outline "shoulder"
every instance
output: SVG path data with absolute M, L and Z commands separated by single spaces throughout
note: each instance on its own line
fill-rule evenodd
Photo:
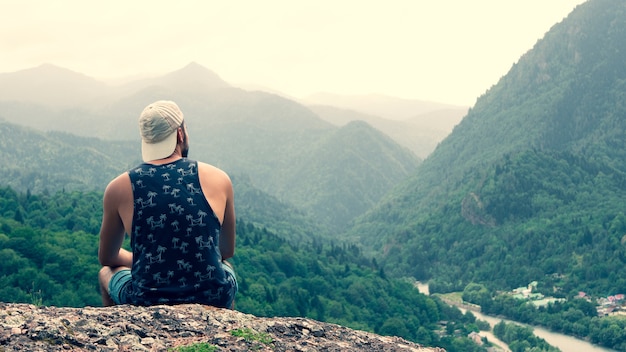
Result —
M 104 197 L 105 201 L 110 200 L 114 201 L 123 199 L 127 197 L 132 197 L 132 188 L 129 173 L 123 173 L 118 176 L 108 183 L 104 193 Z
M 212 185 L 217 185 L 221 188 L 227 191 L 232 190 L 232 182 L 228 174 L 224 171 L 219 168 L 209 164 L 201 162 L 198 162 L 198 170 L 199 176 L 202 182 L 206 182 Z
M 212 165 L 205 163 L 201 162 L 197 162 L 198 164 L 198 171 L 201 176 L 208 176 L 217 180 L 226 181 L 230 183 L 230 178 L 226 172 Z

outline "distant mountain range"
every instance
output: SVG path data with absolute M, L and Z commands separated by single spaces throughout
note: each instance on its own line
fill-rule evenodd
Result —
M 5 182 L 21 189 L 54 191 L 63 188 L 86 188 L 103 189 L 106 181 L 139 160 L 139 138 L 136 125 L 139 112 L 148 104 L 157 99 L 172 99 L 180 105 L 190 129 L 191 157 L 212 163 L 235 175 L 246 175 L 254 186 L 319 218 L 322 225 L 337 228 L 345 227 L 352 219 L 372 206 L 391 188 L 410 174 L 421 161 L 414 153 L 366 123 L 338 126 L 324 120 L 311 109 L 295 101 L 260 91 L 248 91 L 231 86 L 211 71 L 193 62 L 184 68 L 161 77 L 139 80 L 116 87 L 106 85 L 76 72 L 46 64 L 35 68 L 11 73 L 0 74 L 0 116 L 8 139 L 14 124 L 35 129 L 31 132 L 20 127 L 22 143 L 56 151 L 53 155 L 27 149 L 21 152 L 25 156 L 19 160 L 3 159 L 7 169 L 28 173 L 31 177 L 22 177 L 18 172 Z M 75 150 L 74 157 L 90 159 L 90 169 L 98 178 L 87 178 L 80 167 L 72 168 L 66 158 L 70 150 Z M 41 171 L 50 168 L 67 170 L 67 178 L 61 172 L 50 175 Z M 98 150 L 105 157 L 91 156 L 89 150 Z M 47 182 L 41 181 L 36 175 L 47 178 Z
M 364 121 L 389 136 L 398 143 L 408 148 L 421 158 L 426 158 L 445 137 L 451 132 L 453 128 L 467 113 L 468 109 L 454 108 L 435 110 L 426 112 L 401 120 L 388 119 L 379 116 L 366 114 L 358 111 L 327 105 L 308 105 L 310 109 L 323 119 L 337 126 L 342 126 L 353 121 Z
M 106 139 L 135 139 L 133 118 L 139 108 L 134 102 L 146 94 L 168 96 L 176 95 L 189 100 L 214 96 L 219 100 L 237 99 L 244 91 L 231 86 L 212 71 L 195 63 L 191 63 L 184 68 L 163 76 L 133 81 L 120 85 L 109 85 L 74 71 L 48 64 L 20 71 L 0 74 L 0 111 L 9 122 L 13 122 L 43 130 L 59 130 L 83 136 L 94 136 Z M 447 104 L 389 97 L 377 95 L 361 96 L 343 96 L 325 93 L 320 93 L 299 102 L 312 109 L 321 118 L 339 126 L 353 120 L 363 120 L 392 137 L 397 142 L 413 151 L 419 158 L 425 158 L 462 118 L 467 112 L 467 108 Z M 270 92 L 275 98 L 295 102 L 295 100 Z M 261 91 L 245 91 L 251 94 L 261 94 Z M 224 117 L 213 115 L 218 119 Z

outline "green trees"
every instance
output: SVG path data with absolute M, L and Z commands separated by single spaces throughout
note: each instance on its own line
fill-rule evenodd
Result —
M 397 335 L 417 341 L 420 326 L 431 330 L 443 314 L 432 299 L 419 293 L 409 282 L 385 279 L 379 275 L 379 270 L 370 262 L 362 259 L 360 252 L 347 245 L 325 244 L 307 244 L 296 246 L 268 231 L 240 220 L 238 231 L 239 242 L 250 244 L 239 249 L 232 261 L 241 277 L 240 293 L 237 299 L 237 309 L 261 316 L 279 315 L 284 316 L 294 315 L 310 317 L 383 334 Z M 436 335 L 425 334 L 423 330 L 419 334 L 430 341 L 437 341 Z M 362 265 L 358 262 L 371 264 Z
M 463 291 L 470 282 L 480 284 L 491 290 L 509 290 L 533 281 L 545 282 L 545 292 L 562 297 L 582 291 L 595 295 L 626 293 L 626 247 L 623 201 L 626 197 L 626 174 L 602 160 L 589 158 L 577 153 L 536 150 L 529 151 L 506 155 L 493 165 L 468 172 L 459 192 L 450 195 L 448 205 L 429 209 L 428 215 L 418 215 L 397 224 L 389 224 L 379 233 L 389 236 L 387 244 L 376 244 L 385 250 L 385 255 L 377 257 L 386 274 L 392 277 L 408 273 L 423 280 L 429 280 L 431 292 Z
M 288 240 L 267 229 L 238 218 L 238 244 L 235 256 L 232 260 L 239 280 L 240 290 L 236 298 L 236 309 L 259 316 L 301 316 L 340 324 L 357 329 L 399 336 L 425 344 L 444 346 L 450 351 L 464 351 L 454 348 L 453 344 L 464 345 L 465 335 L 452 336 L 442 339 L 437 333 L 439 320 L 452 321 L 462 332 L 469 332 L 472 319 L 430 297 L 421 294 L 407 281 L 387 278 L 376 262 L 363 256 L 358 247 L 352 244 L 331 242 L 318 238 L 308 241 Z M 76 307 L 101 305 L 97 284 L 97 273 L 100 268 L 97 259 L 98 234 L 101 215 L 101 195 L 96 193 L 62 192 L 52 195 L 18 194 L 7 188 L 0 188 L 0 301 Z M 293 224 L 276 226 L 283 231 L 299 224 L 296 220 Z M 21 221 L 16 221 L 13 214 L 22 213 Z
M 476 304 L 482 307 L 484 305 L 489 305 L 492 300 L 491 294 L 487 288 L 483 285 L 474 283 L 469 283 L 463 291 L 462 298 L 464 301 Z
M 60 192 L 54 196 L 44 195 L 18 194 L 9 188 L 2 188 L 0 192 L 0 269 L 0 301 L 13 302 L 21 302 L 78 307 L 88 305 L 100 305 L 100 299 L 94 279 L 99 269 L 96 255 L 98 240 L 96 226 L 101 216 L 99 208 L 101 196 L 96 194 L 76 192 L 68 193 Z M 14 214 L 20 214 L 18 221 Z M 77 220 L 67 221 L 73 218 Z
M 544 340 L 535 336 L 533 332 L 532 328 L 515 324 L 506 324 L 503 320 L 501 322 L 495 325 L 493 329 L 494 335 L 504 342 L 508 344 L 512 352 L 556 352 L 560 351 L 559 349 L 550 345 Z
M 614 317 L 612 318 L 593 320 L 590 329 L 590 340 L 594 343 L 598 343 L 607 346 L 609 346 L 617 350 L 624 350 L 626 347 L 626 321 L 622 318 Z

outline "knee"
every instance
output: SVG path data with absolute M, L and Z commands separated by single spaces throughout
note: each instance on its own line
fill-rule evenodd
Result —
M 108 281 L 112 275 L 112 271 L 111 267 L 107 266 L 103 266 L 100 270 L 98 274 L 98 279 L 101 284 L 108 283 Z
M 103 266 L 99 271 L 98 276 L 100 277 L 106 274 L 111 272 L 111 268 L 108 266 Z

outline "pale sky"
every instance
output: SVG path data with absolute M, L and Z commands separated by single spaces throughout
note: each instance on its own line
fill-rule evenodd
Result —
M 12 72 L 50 63 L 102 80 L 134 76 L 155 76 L 178 70 L 193 61 L 211 70 L 233 85 L 255 85 L 268 87 L 299 98 L 317 92 L 345 94 L 383 94 L 402 98 L 426 100 L 468 106 L 493 85 L 555 24 L 562 21 L 582 0 L 225 0 L 189 0 L 169 1 L 147 0 L 105 1 L 71 0 L 0 0 L 0 72 Z

